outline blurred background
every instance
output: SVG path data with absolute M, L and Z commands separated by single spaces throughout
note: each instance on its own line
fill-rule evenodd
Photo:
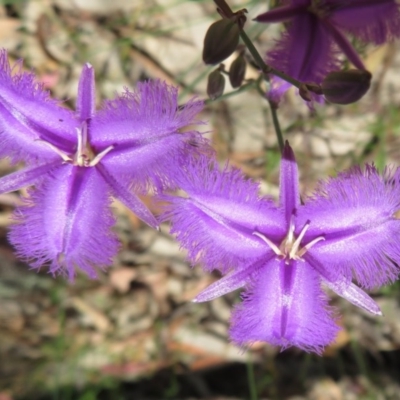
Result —
M 235 347 L 227 337 L 231 306 L 239 300 L 239 293 L 232 293 L 209 303 L 195 304 L 190 301 L 198 292 L 217 279 L 218 275 L 207 274 L 198 266 L 191 268 L 164 224 L 159 233 L 142 224 L 133 214 L 118 203 L 113 204 L 118 221 L 115 227 L 121 241 L 121 249 L 112 266 L 95 281 L 79 275 L 73 285 L 60 278 L 54 279 L 44 270 L 39 273 L 30 271 L 28 266 L 15 258 L 12 247 L 7 243 L 7 232 L 14 205 L 18 203 L 18 194 L 0 195 L 0 400 L 96 400 L 205 399 L 209 400 L 260 399 L 321 400 L 400 399 L 400 285 L 396 283 L 371 293 L 385 314 L 383 318 L 374 317 L 332 295 L 332 303 L 340 310 L 343 329 L 334 344 L 320 357 L 292 349 L 283 351 L 259 342 L 247 350 Z M 218 17 L 212 0 L 0 0 L 0 47 L 7 49 L 12 60 L 24 59 L 24 68 L 33 71 L 52 93 L 73 108 L 82 63 L 89 62 L 95 67 L 99 101 L 112 97 L 124 87 L 133 88 L 138 80 L 158 78 L 180 87 L 181 103 L 193 96 L 206 99 L 207 75 L 214 69 L 201 62 L 202 44 L 207 27 Z M 288 93 L 278 111 L 284 135 L 295 150 L 299 163 L 303 194 L 310 193 L 318 180 L 357 163 L 374 162 L 381 169 L 387 164 L 400 164 L 400 43 L 395 41 L 377 48 L 354 43 L 374 77 L 370 91 L 359 103 L 348 106 L 322 106 L 312 113 L 294 91 Z M 261 183 L 262 193 L 277 196 L 279 153 L 268 104 L 254 89 L 221 100 L 207 103 L 201 118 L 210 124 L 202 129 L 212 141 L 222 164 L 227 160 Z M 249 12 L 246 30 L 262 54 L 272 46 L 282 27 L 278 25 L 255 24 L 250 20 L 274 2 L 237 0 L 228 2 L 234 9 L 247 8 Z M 0 176 L 14 169 L 4 159 L 0 163 Z M 258 78 L 257 70 L 248 63 L 246 79 Z M 226 93 L 233 91 L 227 82 Z

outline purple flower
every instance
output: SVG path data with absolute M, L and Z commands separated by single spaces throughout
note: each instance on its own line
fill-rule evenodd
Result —
M 337 47 L 342 51 L 357 69 L 365 69 L 364 64 L 346 37 L 343 32 L 349 33 L 366 42 L 380 44 L 392 38 L 400 35 L 400 14 L 399 7 L 395 0 L 289 0 L 286 4 L 258 16 L 255 21 L 269 23 L 290 21 L 289 29 L 282 36 L 273 50 L 267 54 L 268 62 L 274 67 L 303 82 L 309 82 L 320 83 L 327 73 L 339 68 Z M 280 97 L 287 90 L 287 86 L 276 83 L 273 89 L 272 98 Z
M 69 111 L 51 98 L 31 73 L 22 73 L 20 63 L 10 68 L 6 51 L 1 51 L 0 59 L 0 156 L 9 157 L 14 162 L 24 161 L 29 167 L 0 179 L 0 193 L 13 191 L 25 186 L 35 186 L 25 204 L 16 210 L 15 215 L 17 222 L 9 235 L 20 256 L 27 258 L 34 269 L 48 262 L 51 274 L 64 273 L 72 280 L 78 267 L 92 277 L 96 277 L 96 268 L 103 268 L 111 263 L 118 246 L 116 235 L 110 230 L 115 221 L 110 209 L 111 196 L 117 198 L 153 228 L 158 226 L 156 219 L 133 191 L 145 194 L 149 188 L 160 189 L 173 186 L 176 169 L 195 152 L 207 149 L 206 142 L 197 131 L 181 131 L 186 125 L 195 123 L 195 117 L 202 107 L 202 102 L 192 101 L 183 107 L 178 107 L 176 89 L 161 82 L 151 82 L 139 83 L 135 92 L 126 91 L 123 95 L 105 103 L 100 111 L 95 114 L 95 91 L 94 70 L 88 63 L 84 66 L 79 83 L 76 112 Z
M 225 169 L 222 173 L 201 160 L 201 165 L 190 165 L 182 176 L 180 184 L 188 196 L 179 198 L 167 197 L 170 204 L 164 217 L 172 221 L 172 229 L 183 247 L 188 248 L 188 257 L 193 262 L 200 262 L 207 270 L 220 269 L 225 276 L 200 293 L 195 301 L 200 302 L 210 300 L 244 286 L 243 302 L 236 307 L 232 317 L 231 338 L 240 345 L 262 340 L 283 347 L 296 346 L 308 351 L 321 352 L 324 346 L 334 341 L 338 329 L 321 285 L 329 288 L 355 305 L 376 315 L 381 315 L 378 305 L 362 290 L 351 281 L 355 281 L 365 288 L 376 287 L 395 280 L 399 272 L 400 256 L 400 222 L 394 215 L 400 206 L 400 168 L 395 171 L 386 170 L 381 177 L 374 166 L 367 165 L 364 170 L 356 168 L 320 183 L 313 195 L 302 202 L 299 193 L 297 165 L 291 147 L 286 142 L 281 163 L 279 207 L 267 198 L 258 196 L 258 186 L 249 180 L 245 180 L 239 171 Z M 200 166 L 204 173 L 199 175 Z

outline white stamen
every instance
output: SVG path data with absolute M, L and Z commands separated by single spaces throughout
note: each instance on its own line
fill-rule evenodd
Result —
M 302 230 L 296 239 L 294 233 L 295 229 L 294 218 L 292 215 L 289 226 L 288 232 L 285 238 L 282 242 L 279 247 L 264 235 L 256 231 L 255 230 L 252 234 L 262 239 L 274 252 L 278 256 L 285 260 L 285 264 L 289 264 L 290 260 L 294 260 L 303 261 L 302 256 L 312 247 L 317 243 L 326 239 L 322 235 L 314 239 L 301 248 L 299 249 L 301 243 L 310 225 L 310 222 L 307 222 L 304 226 Z
M 88 166 L 92 167 L 98 164 L 104 156 L 112 150 L 114 149 L 114 146 L 110 146 L 98 154 L 96 156 L 88 165 Z
M 277 255 L 282 256 L 284 255 L 278 247 L 270 240 L 266 237 L 260 233 L 255 231 L 252 234 L 260 238 L 268 244 L 269 246 Z
M 43 142 L 59 155 L 64 161 L 80 167 L 94 167 L 101 161 L 104 156 L 114 149 L 114 146 L 112 145 L 108 147 L 97 155 L 93 154 L 93 152 L 88 141 L 88 130 L 87 123 L 83 121 L 81 128 L 76 128 L 77 138 L 77 147 L 76 152 L 73 157 L 62 151 L 55 146 L 50 143 L 43 140 L 38 139 L 37 141 Z
M 321 236 L 320 236 L 310 242 L 306 245 L 301 248 L 298 252 L 298 256 L 300 257 L 304 255 L 310 248 L 320 241 L 326 240 L 325 239 L 325 238 Z
M 62 151 L 55 146 L 48 142 L 40 139 L 37 139 L 34 141 L 41 142 L 49 147 L 57 154 L 66 162 L 71 162 L 72 160 L 72 158 L 66 153 Z
M 289 253 L 289 257 L 293 259 L 296 258 L 296 254 L 298 251 L 298 249 L 303 238 L 309 226 L 309 222 L 307 223 L 306 223 L 304 227 L 300 233 L 296 240 L 293 244 Z
M 84 145 L 83 142 L 83 132 L 82 134 L 83 129 L 76 128 L 77 134 L 77 143 L 78 141 L 77 150 L 77 158 L 78 160 L 82 157 Z M 78 162 L 79 164 L 79 161 Z
M 76 155 L 76 162 L 78 166 L 87 166 L 88 155 L 86 154 L 87 150 L 87 144 L 88 146 L 87 139 L 88 139 L 87 134 L 87 123 L 83 121 L 81 128 L 76 128 L 77 132 L 77 141 L 78 143 Z

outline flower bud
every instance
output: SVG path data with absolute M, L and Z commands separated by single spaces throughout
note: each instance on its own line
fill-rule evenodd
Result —
M 211 73 L 210 73 L 208 77 L 207 89 L 207 93 L 210 99 L 214 100 L 222 95 L 224 91 L 225 83 L 225 78 L 222 74 L 218 68 Z
M 221 62 L 231 55 L 235 50 L 239 42 L 239 28 L 237 24 L 228 19 L 222 19 L 212 24 L 207 31 L 204 41 L 203 54 L 203 61 L 207 64 L 217 64 Z
M 229 70 L 229 78 L 232 88 L 236 88 L 240 87 L 243 81 L 245 75 L 246 69 L 246 61 L 243 55 L 244 54 L 240 54 L 232 63 Z
M 371 73 L 365 70 L 352 69 L 347 71 L 335 71 L 328 74 L 324 79 L 322 83 L 322 91 L 326 99 L 331 103 L 344 105 L 352 103 L 357 101 L 365 95 L 370 86 L 372 76 Z

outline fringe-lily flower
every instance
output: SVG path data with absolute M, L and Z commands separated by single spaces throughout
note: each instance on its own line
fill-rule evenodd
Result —
M 326 286 L 355 305 L 375 315 L 380 315 L 381 311 L 375 301 L 356 285 L 353 280 L 365 289 L 379 286 L 397 279 L 400 262 L 400 222 L 395 215 L 400 206 L 400 169 L 380 175 L 374 166 L 367 165 L 364 170 L 356 168 L 320 183 L 313 195 L 302 203 L 299 195 L 298 170 L 292 150 L 286 142 L 281 162 L 279 206 L 267 198 L 258 196 L 258 185 L 245 179 L 239 171 L 226 169 L 222 172 L 208 166 L 206 161 L 202 162 L 203 175 L 198 175 L 199 166 L 189 166 L 182 176 L 180 186 L 188 193 L 186 197 L 166 197 L 170 203 L 164 217 L 172 221 L 172 229 L 183 247 L 188 248 L 188 257 L 193 262 L 200 262 L 208 271 L 217 268 L 225 275 L 198 295 L 195 302 L 208 301 L 244 286 L 243 302 L 234 309 L 230 334 L 235 342 L 242 345 L 256 341 L 265 341 L 283 348 L 293 346 L 320 353 L 323 347 L 334 341 L 338 329 L 321 284 Z
M 172 186 L 176 167 L 190 157 L 196 147 L 205 148 L 206 143 L 197 131 L 180 132 L 182 128 L 195 122 L 195 117 L 202 107 L 202 102 L 193 101 L 182 107 L 177 105 L 177 90 L 161 82 L 139 83 L 135 92 L 126 91 L 123 95 L 105 103 L 101 109 L 95 114 L 95 91 L 94 70 L 88 63 L 84 66 L 79 82 L 76 113 L 68 110 L 51 98 L 36 81 L 33 74 L 21 72 L 21 64 L 10 67 L 6 51 L 0 53 L 0 156 L 9 158 L 14 162 L 24 161 L 28 167 L 0 179 L 0 193 L 13 191 L 26 186 L 35 186 L 25 204 L 15 210 L 16 223 L 9 236 L 20 255 L 27 259 L 34 269 L 48 263 L 51 273 L 64 273 L 72 280 L 78 267 L 92 277 L 96 277 L 96 268 L 103 268 L 111 263 L 118 246 L 116 236 L 111 230 L 114 220 L 110 208 L 111 197 L 117 198 L 153 228 L 159 226 L 155 218 L 134 192 L 145 192 L 151 187 L 159 188 Z
M 265 23 L 284 22 L 289 22 L 289 27 L 279 40 L 274 48 L 267 55 L 268 63 L 303 82 L 320 83 L 327 73 L 338 68 L 338 48 L 342 51 L 353 65 L 358 69 L 365 69 L 362 61 L 344 33 L 350 33 L 365 42 L 381 44 L 390 39 L 400 35 L 400 15 L 399 6 L 395 0 L 291 0 L 282 6 L 273 9 L 256 17 L 256 21 Z M 276 101 L 290 86 L 278 78 L 273 77 L 274 82 L 270 96 Z

